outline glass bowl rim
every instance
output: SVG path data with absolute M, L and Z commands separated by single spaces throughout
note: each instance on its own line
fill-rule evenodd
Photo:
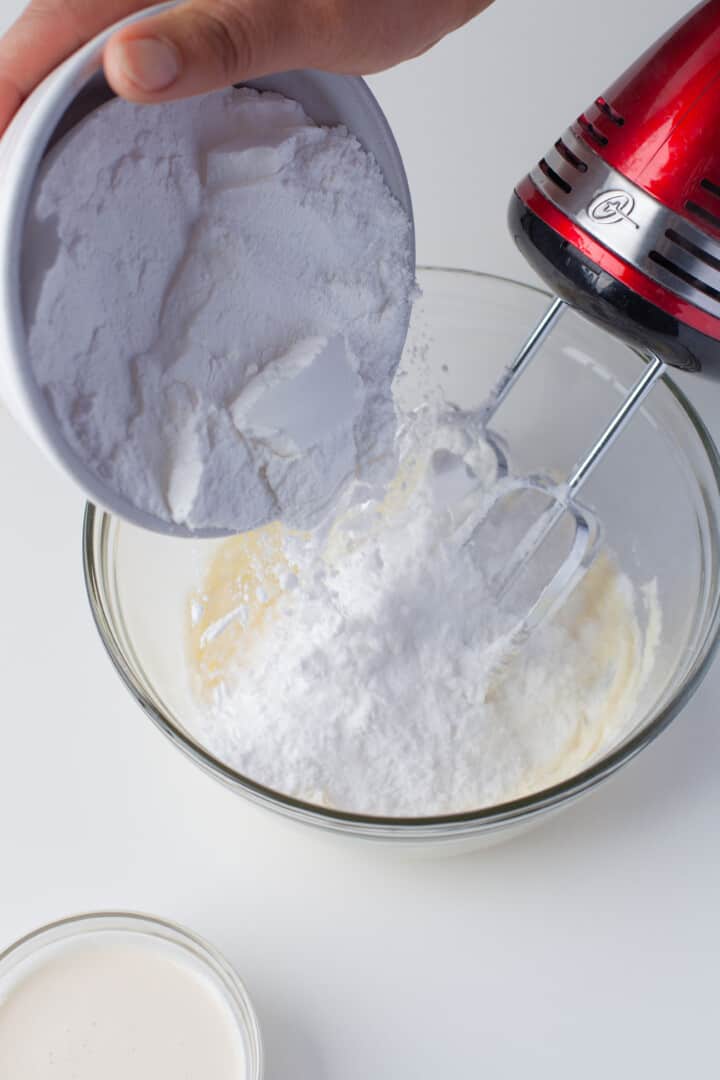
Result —
M 237 1028 L 241 1031 L 246 1048 L 249 1080 L 261 1080 L 264 1070 L 264 1051 L 258 1018 L 246 987 L 229 961 L 210 943 L 186 927 L 167 919 L 137 911 L 113 910 L 101 910 L 66 916 L 33 929 L 0 951 L 0 988 L 4 977 L 12 972 L 12 961 L 18 953 L 20 963 L 42 953 L 42 950 L 92 933 L 114 933 L 152 937 L 189 950 L 220 982 L 220 991 L 225 999 L 234 1003 L 239 1014 L 234 1017 Z
M 88 502 L 85 509 L 82 534 L 84 581 L 93 619 L 106 651 L 119 676 L 147 716 L 175 744 L 200 767 L 230 788 L 269 808 L 313 825 L 371 836 L 400 835 L 408 839 L 425 839 L 444 834 L 457 837 L 525 820 L 568 804 L 624 766 L 666 729 L 695 693 L 709 670 L 720 643 L 720 589 L 714 599 L 714 606 L 704 638 L 688 675 L 671 700 L 646 725 L 598 761 L 569 778 L 534 793 L 488 807 L 450 814 L 421 817 L 393 817 L 358 813 L 319 806 L 276 791 L 241 774 L 215 757 L 148 699 L 130 667 L 105 610 L 99 579 L 104 577 L 103 544 L 96 544 L 96 523 L 100 520 L 100 535 L 104 537 L 107 524 L 120 519 Z M 720 501 L 720 452 L 700 416 L 681 389 L 667 375 L 660 379 L 679 405 L 701 445 L 710 465 Z M 419 264 L 419 273 L 497 282 L 551 299 L 548 290 L 504 276 L 462 268 Z M 714 537 L 720 547 L 720 529 Z

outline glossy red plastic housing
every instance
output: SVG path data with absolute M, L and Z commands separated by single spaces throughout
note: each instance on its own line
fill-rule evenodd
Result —
M 589 108 L 574 128 L 576 134 L 620 172 L 671 209 L 697 223 L 698 217 L 689 207 L 693 202 L 718 218 L 716 222 L 703 218 L 705 226 L 720 238 L 720 0 L 704 0 L 648 50 Z
M 644 315 L 650 328 L 660 312 L 696 334 L 705 359 L 698 358 L 697 369 L 716 368 L 720 378 L 720 348 L 707 360 L 707 346 L 720 341 L 720 0 L 703 0 L 655 43 L 572 124 L 569 133 L 555 144 L 555 158 L 549 157 L 516 188 L 515 195 L 525 212 L 522 236 L 515 232 L 521 248 L 542 274 L 551 259 L 546 278 L 562 294 L 561 265 L 568 265 L 564 255 L 553 248 L 546 231 L 532 229 L 532 218 L 543 223 L 580 257 L 645 302 Z M 583 189 L 583 173 L 588 181 L 592 174 L 582 155 L 597 166 L 598 157 L 616 182 L 607 189 Z M 593 199 L 604 202 L 598 212 L 626 220 L 620 229 L 599 227 Z M 583 305 L 577 274 L 571 292 L 578 308 L 590 307 L 595 297 Z M 645 200 L 646 223 L 654 214 L 652 230 L 636 218 L 641 200 Z M 538 263 L 535 258 L 533 235 L 542 236 L 545 249 Z M 626 297 L 622 302 L 624 318 L 636 305 Z M 625 179 L 632 185 L 633 197 L 622 190 Z M 636 220 L 622 206 L 635 208 Z M 573 176 L 559 174 L 568 166 Z

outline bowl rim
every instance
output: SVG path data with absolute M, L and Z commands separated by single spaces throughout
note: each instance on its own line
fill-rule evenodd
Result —
M 248 1080 L 260 1080 L 264 1072 L 264 1049 L 258 1017 L 247 989 L 232 965 L 213 945 L 190 929 L 173 921 L 140 911 L 109 909 L 84 912 L 63 917 L 35 928 L 0 950 L 0 987 L 5 979 L 12 976 L 15 966 L 41 954 L 44 949 L 90 935 L 108 933 L 133 937 L 142 936 L 162 941 L 191 953 L 216 979 L 223 997 L 233 1008 L 235 1023 L 242 1036 L 248 1060 Z
M 456 838 L 531 819 L 565 806 L 611 776 L 657 738 L 686 705 L 707 675 L 720 643 L 720 592 L 715 599 L 714 608 L 701 648 L 686 679 L 670 701 L 646 725 L 604 757 L 573 776 L 527 796 L 479 809 L 428 817 L 370 815 L 324 807 L 286 795 L 257 782 L 224 764 L 181 728 L 146 695 L 127 662 L 103 603 L 101 554 L 104 544 L 96 544 L 96 535 L 104 536 L 114 516 L 88 502 L 85 508 L 82 537 L 84 579 L 93 619 L 106 651 L 119 676 L 141 708 L 165 736 L 208 773 L 243 796 L 274 811 L 315 826 L 351 834 L 380 838 L 400 835 L 407 840 L 421 840 L 441 836 Z M 720 500 L 720 451 L 694 406 L 668 375 L 660 379 L 679 404 L 706 453 Z M 418 271 L 428 274 L 493 281 L 512 286 L 551 299 L 551 294 L 545 289 L 504 276 L 470 269 L 418 264 Z M 714 538 L 720 547 L 720 532 Z

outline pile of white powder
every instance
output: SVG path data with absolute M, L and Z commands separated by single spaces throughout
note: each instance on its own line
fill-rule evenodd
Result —
M 391 446 L 394 429 L 391 384 L 406 332 L 414 276 L 411 223 L 386 186 L 376 162 L 345 129 L 315 126 L 295 101 L 247 89 L 229 91 L 186 102 L 149 108 L 114 100 L 85 119 L 63 139 L 42 164 L 26 229 L 24 257 L 24 303 L 32 370 L 70 447 L 100 482 L 149 515 L 196 529 L 245 530 L 275 519 L 305 527 L 319 520 L 351 476 L 372 475 Z
M 470 810 L 519 797 L 570 776 L 619 737 L 630 723 L 651 664 L 660 619 L 651 590 L 645 595 L 647 632 L 641 632 L 640 597 L 607 554 L 601 556 L 560 614 L 519 647 L 511 632 L 521 611 L 498 611 L 490 585 L 492 566 L 503 562 L 516 539 L 512 512 L 485 521 L 485 547 L 460 542 L 470 520 L 479 520 L 494 490 L 496 462 L 479 418 L 442 405 L 407 415 L 397 443 L 392 384 L 404 341 L 414 287 L 411 224 L 386 187 L 376 163 L 346 130 L 318 128 L 295 103 L 276 95 L 236 90 L 150 110 L 115 101 L 88 117 L 51 152 L 41 170 L 26 231 L 24 301 L 32 370 L 69 445 L 100 482 L 156 518 L 197 529 L 260 530 L 222 542 L 188 608 L 187 653 L 197 736 L 220 758 L 255 781 L 301 799 L 360 813 L 421 816 Z
M 401 469 L 395 482 L 380 500 L 359 489 L 349 495 L 333 527 L 307 536 L 276 530 L 223 542 L 188 606 L 188 668 L 196 707 L 190 721 L 195 734 L 215 755 L 246 776 L 285 794 L 347 811 L 373 814 L 421 816 L 467 811 L 521 797 L 574 774 L 627 731 L 652 663 L 660 620 L 652 590 L 643 597 L 606 554 L 600 557 L 558 617 L 542 626 L 520 649 L 509 633 L 519 613 L 499 611 L 490 591 L 486 560 L 477 561 L 477 546 L 460 543 L 466 522 L 474 520 L 495 487 L 495 461 L 478 418 L 453 409 L 428 407 L 409 417 L 400 440 Z M 501 560 L 506 556 L 514 518 L 510 507 L 484 535 L 484 552 Z

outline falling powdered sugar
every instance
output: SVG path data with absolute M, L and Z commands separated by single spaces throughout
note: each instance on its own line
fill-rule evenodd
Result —
M 386 492 L 375 496 L 360 486 L 348 493 L 332 527 L 300 534 L 276 526 L 220 543 L 189 603 L 187 666 L 195 708 L 187 723 L 195 736 L 218 758 L 257 783 L 308 802 L 370 815 L 421 816 L 469 811 L 521 797 L 572 776 L 626 733 L 653 660 L 660 615 L 652 586 L 642 599 L 608 553 L 602 553 L 562 610 L 519 648 L 513 633 L 517 616 L 499 607 L 492 594 L 486 564 L 458 537 L 496 492 L 496 458 L 478 417 L 446 406 L 426 407 L 407 416 L 399 436 L 400 469 Z M 507 553 L 512 513 L 489 526 L 485 553 L 501 558 Z
M 412 229 L 406 214 L 388 190 L 376 162 L 344 128 L 318 127 L 297 104 L 277 94 L 235 89 L 191 101 L 148 108 L 116 100 L 91 113 L 50 152 L 41 167 L 26 228 L 23 291 L 31 366 L 68 445 L 96 480 L 142 512 L 197 530 L 242 531 L 276 519 L 304 528 L 318 523 L 351 477 L 378 477 L 387 465 L 395 424 L 391 385 L 404 340 L 413 290 Z

